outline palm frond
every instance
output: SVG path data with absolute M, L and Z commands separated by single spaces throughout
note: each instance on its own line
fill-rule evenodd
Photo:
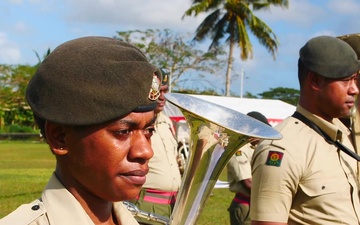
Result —
M 207 16 L 197 29 L 196 34 L 193 41 L 201 41 L 210 36 L 212 40 L 209 50 L 220 45 L 220 41 L 224 39 L 227 36 L 226 42 L 236 42 L 241 50 L 240 57 L 244 60 L 253 56 L 253 52 L 251 42 L 248 33 L 248 29 L 257 37 L 259 41 L 272 55 L 274 60 L 278 45 L 278 41 L 276 36 L 269 26 L 260 19 L 254 15 L 254 11 L 262 9 L 268 9 L 271 5 L 283 7 L 288 7 L 289 1 L 287 0 L 207 0 L 193 0 L 193 6 L 185 12 L 185 15 L 191 15 L 194 13 L 197 15 L 202 12 L 207 12 L 214 9 L 217 9 Z M 224 8 L 224 12 L 221 11 L 220 7 L 222 4 Z
M 231 40 L 237 43 L 240 50 L 240 58 L 243 60 L 253 57 L 253 52 L 251 42 L 247 31 L 247 27 L 249 23 L 248 20 L 250 20 L 253 15 L 247 1 L 233 2 L 229 1 L 227 5 L 225 6 L 227 10 L 232 12 L 233 21 L 232 30 L 233 31 L 232 36 L 228 38 L 227 42 L 231 41 Z
M 196 41 L 201 41 L 205 39 L 206 37 L 212 35 L 210 34 L 217 31 L 214 31 L 215 27 L 215 24 L 218 22 L 220 14 L 220 9 L 216 10 L 205 18 L 203 22 L 198 26 L 194 39 Z
M 257 37 L 259 42 L 271 53 L 274 59 L 276 58 L 276 54 L 279 41 L 278 40 L 275 34 L 267 24 L 257 17 L 253 16 L 251 23 L 250 22 L 249 27 L 253 34 Z
M 276 6 L 278 6 L 282 8 L 288 8 L 289 2 L 288 0 L 265 0 L 267 1 L 260 0 L 256 0 L 254 1 L 250 1 L 254 11 L 264 9 L 269 9 L 271 5 Z
M 289 1 L 287 0 L 267 0 L 267 1 L 270 5 L 279 6 L 283 8 L 288 8 L 289 4 Z
M 189 9 L 185 11 L 184 15 L 181 17 L 183 18 L 186 16 L 192 16 L 194 13 L 194 16 L 196 16 L 201 13 L 205 12 L 205 13 L 209 11 L 218 9 L 221 4 L 224 1 L 222 0 L 194 0 L 192 5 Z
M 288 7 L 288 0 L 192 0 L 193 4 L 185 13 L 183 17 L 193 15 L 197 16 L 199 13 L 212 11 L 198 27 L 193 42 L 201 41 L 208 37 L 211 37 L 211 43 L 209 47 L 209 51 L 213 50 L 220 46 L 220 42 L 224 40 L 229 46 L 228 65 L 226 73 L 226 95 L 229 95 L 230 84 L 230 77 L 233 59 L 232 57 L 234 46 L 236 43 L 240 49 L 240 58 L 243 60 L 253 57 L 253 47 L 250 40 L 248 32 L 253 33 L 260 43 L 262 45 L 271 53 L 274 59 L 277 51 L 278 43 L 277 37 L 267 24 L 253 14 L 254 12 L 263 9 L 270 9 L 271 6 L 279 6 L 283 8 Z
M 229 18 L 227 12 L 226 15 L 225 13 L 219 21 L 218 21 L 213 29 L 212 36 L 212 42 L 209 47 L 209 50 L 216 48 L 220 45 L 220 41 L 224 38 L 230 25 L 230 21 L 228 20 Z
M 240 58 L 243 60 L 245 60 L 249 58 L 253 58 L 253 51 L 251 42 L 246 28 L 246 25 L 242 19 L 238 17 L 237 20 L 237 31 L 238 29 L 237 38 L 237 42 L 240 49 Z

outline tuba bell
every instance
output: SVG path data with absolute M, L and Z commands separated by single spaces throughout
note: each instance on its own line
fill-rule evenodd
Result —
M 164 95 L 168 102 L 178 107 L 183 114 L 188 124 L 190 132 L 190 137 L 189 152 L 184 173 L 172 215 L 169 219 L 164 219 L 155 215 L 147 216 L 148 219 L 171 225 L 192 225 L 196 223 L 202 210 L 216 183 L 221 173 L 233 154 L 244 145 L 250 142 L 250 138 L 271 139 L 278 139 L 282 138 L 281 134 L 274 129 L 251 117 L 234 110 L 185 94 L 168 93 Z M 137 211 L 138 215 L 147 213 Z
M 282 138 L 281 134 L 272 128 L 255 119 L 231 109 L 185 94 L 169 93 L 164 95 L 168 102 L 178 107 L 183 114 L 189 126 L 190 132 L 190 142 L 189 153 L 184 174 L 172 215 L 170 216 L 169 224 L 174 225 L 190 225 L 195 224 L 221 173 L 233 154 L 244 145 L 250 142 L 250 138 L 256 137 L 262 139 L 278 139 Z

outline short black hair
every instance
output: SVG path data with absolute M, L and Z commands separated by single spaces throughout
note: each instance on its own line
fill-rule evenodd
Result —
M 301 90 L 304 84 L 305 79 L 308 75 L 310 71 L 311 72 L 304 64 L 301 60 L 300 58 L 298 61 L 298 79 L 300 88 Z
M 45 125 L 46 121 L 40 117 L 35 114 L 34 115 L 34 119 L 38 127 L 39 127 L 40 133 L 45 140 L 46 140 L 45 127 Z

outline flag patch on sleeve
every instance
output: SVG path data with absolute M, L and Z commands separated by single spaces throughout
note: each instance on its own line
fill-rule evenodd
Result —
M 241 150 L 239 150 L 234 154 L 237 156 L 241 156 L 242 154 Z
M 269 151 L 269 153 L 265 164 L 269 166 L 273 166 L 280 167 L 283 156 L 284 153 L 276 151 Z

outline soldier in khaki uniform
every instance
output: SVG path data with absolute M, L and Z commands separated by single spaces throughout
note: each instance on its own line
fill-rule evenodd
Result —
M 349 45 L 335 37 L 325 36 L 319 36 L 308 41 L 300 50 L 299 67 L 300 98 L 295 114 L 282 122 L 276 128 L 283 136 L 282 140 L 263 140 L 255 150 L 252 162 L 252 178 L 251 207 L 252 225 L 261 225 L 270 224 L 274 225 L 297 224 L 360 224 L 360 210 L 357 160 L 350 154 L 354 154 L 350 131 L 338 118 L 348 116 L 355 102 L 355 96 L 360 92 L 356 85 L 360 64 L 354 51 Z
M 26 98 L 33 112 L 42 134 L 56 159 L 56 168 L 40 198 L 28 204 L 22 205 L 12 213 L 0 220 L 0 225 L 30 224 L 35 225 L 82 225 L 87 224 L 130 225 L 138 223 L 122 202 L 136 197 L 145 181 L 148 170 L 148 161 L 153 155 L 150 141 L 154 128 L 156 100 L 159 95 L 161 71 L 149 63 L 143 53 L 132 45 L 108 37 L 83 37 L 66 42 L 55 49 L 40 65 L 37 71 L 29 83 L 26 92 Z
M 351 128 L 354 140 L 354 144 L 356 149 L 357 154 L 359 154 L 360 150 L 360 97 L 358 96 L 356 101 L 356 105 L 350 118 L 350 120 L 348 124 Z M 360 33 L 357 33 L 353 34 L 349 34 L 340 36 L 339 38 L 347 43 L 353 48 L 357 55 L 358 59 L 360 59 Z M 360 87 L 360 80 L 358 80 L 357 85 L 359 89 Z M 360 164 L 359 167 L 360 169 Z
M 170 218 L 176 200 L 176 196 L 181 183 L 181 176 L 178 162 L 180 159 L 177 152 L 178 145 L 174 135 L 175 133 L 172 121 L 163 111 L 166 101 L 164 94 L 168 92 L 169 88 L 169 80 L 168 73 L 162 70 L 163 79 L 160 88 L 160 94 L 155 111 L 157 117 L 155 123 L 155 131 L 151 139 L 151 143 L 154 153 L 154 155 L 149 162 L 149 172 L 145 183 L 139 195 L 136 200 L 132 201 L 140 210 L 165 217 Z M 136 217 L 140 224 L 160 224 L 158 222 Z
M 235 194 L 235 195 L 228 209 L 230 217 L 230 225 L 250 225 L 251 221 L 250 210 L 250 199 L 252 179 L 251 176 L 251 167 L 250 162 L 252 158 L 255 148 L 260 140 L 254 137 L 251 141 L 240 149 L 232 156 L 227 165 L 227 174 L 229 185 L 229 190 Z M 270 126 L 265 116 L 259 112 L 253 111 L 246 114 Z

